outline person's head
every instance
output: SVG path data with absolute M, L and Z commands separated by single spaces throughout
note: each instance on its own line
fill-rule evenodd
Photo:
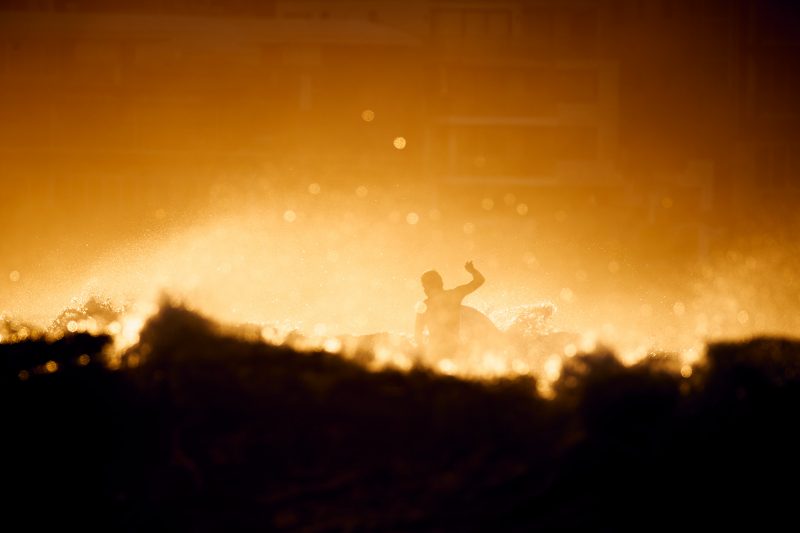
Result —
M 443 288 L 443 281 L 441 276 L 436 270 L 431 270 L 424 273 L 421 277 L 421 282 L 425 293 L 428 297 L 434 292 L 441 291 Z

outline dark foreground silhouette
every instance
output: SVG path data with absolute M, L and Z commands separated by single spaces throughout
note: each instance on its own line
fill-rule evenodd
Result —
M 674 358 L 657 354 L 628 369 L 607 352 L 569 358 L 552 400 L 541 399 L 531 378 L 478 383 L 438 375 L 427 370 L 370 372 L 360 365 L 326 353 L 304 354 L 223 334 L 214 323 L 183 309 L 167 306 L 145 326 L 138 350 L 139 366 L 111 371 L 98 361 L 108 338 L 77 334 L 55 342 L 33 341 L 0 345 L 3 399 L 2 464 L 6 526 L 20 522 L 26 531 L 49 527 L 112 531 L 233 531 L 237 530 L 374 531 L 528 531 L 540 529 L 663 530 L 740 527 L 762 530 L 796 527 L 796 490 L 799 462 L 800 343 L 764 337 L 741 344 L 710 345 L 707 361 L 688 378 L 681 377 Z

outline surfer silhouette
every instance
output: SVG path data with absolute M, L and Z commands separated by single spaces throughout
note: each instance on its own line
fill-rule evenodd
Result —
M 426 271 L 421 277 L 422 286 L 427 298 L 421 303 L 417 311 L 415 327 L 415 337 L 418 347 L 427 354 L 439 357 L 452 356 L 458 351 L 460 338 L 460 331 L 462 312 L 462 300 L 468 295 L 483 285 L 485 278 L 474 266 L 472 261 L 467 261 L 464 267 L 472 276 L 472 281 L 451 289 L 444 289 L 441 275 L 435 270 Z

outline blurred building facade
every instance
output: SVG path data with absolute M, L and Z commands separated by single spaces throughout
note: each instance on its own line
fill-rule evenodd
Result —
M 151 186 L 180 195 L 186 178 L 175 171 L 217 174 L 231 168 L 271 169 L 289 178 L 362 179 L 385 174 L 388 180 L 416 180 L 457 188 L 516 188 L 534 196 L 546 190 L 611 190 L 653 224 L 679 210 L 698 223 L 686 231 L 696 234 L 699 249 L 715 236 L 715 211 L 741 211 L 756 196 L 796 194 L 800 164 L 800 106 L 795 95 L 798 87 L 798 8 L 777 0 L 424 0 L 400 2 L 275 0 L 185 1 L 16 0 L 3 3 L 0 19 L 1 76 L 0 137 L 4 173 L 37 167 L 45 174 L 70 173 L 92 181 L 78 186 L 101 187 L 128 174 L 153 177 Z M 401 151 L 393 141 L 401 136 L 407 143 Z M 53 181 L 51 194 L 58 195 L 59 182 Z

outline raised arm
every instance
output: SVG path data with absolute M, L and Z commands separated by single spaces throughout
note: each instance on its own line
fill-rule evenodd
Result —
M 471 274 L 473 279 L 469 282 L 452 289 L 456 291 L 462 298 L 478 289 L 485 281 L 484 277 L 474 266 L 472 261 L 468 261 L 465 265 L 465 269 Z

